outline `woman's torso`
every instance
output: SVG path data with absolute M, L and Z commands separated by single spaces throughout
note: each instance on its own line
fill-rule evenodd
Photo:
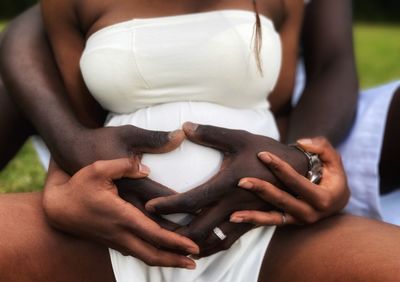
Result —
M 82 73 L 93 96 L 102 102 L 103 106 L 113 112 L 106 125 L 113 126 L 128 124 L 155 130 L 173 130 L 180 127 L 185 120 L 247 130 L 254 133 L 279 138 L 274 119 L 266 101 L 267 94 L 279 83 L 281 64 L 286 72 L 286 37 L 275 29 L 282 25 L 283 4 L 274 0 L 260 1 L 260 13 L 268 17 L 262 18 L 263 46 L 261 50 L 262 74 L 257 69 L 256 58 L 252 47 L 255 18 L 250 1 L 117 1 L 81 0 L 77 2 L 82 29 L 89 39 L 81 62 Z M 239 239 L 229 250 L 198 261 L 196 272 L 172 268 L 147 267 L 139 260 L 110 251 L 117 281 L 256 281 L 263 257 L 274 227 L 254 229 Z M 184 191 L 208 179 L 218 171 L 223 156 L 217 151 L 185 141 L 178 149 L 168 154 L 143 156 L 143 162 L 151 168 L 151 178 L 179 192 Z M 194 94 L 198 86 L 205 87 L 196 98 Z M 170 15 L 188 14 L 182 17 Z M 131 20 L 145 17 L 147 20 Z M 288 3 L 302 0 L 287 0 Z M 210 12 L 206 10 L 219 10 Z
M 77 1 L 76 5 L 82 30 L 88 39 L 93 33 L 106 27 L 112 25 L 122 22 L 132 21 L 134 19 L 158 18 L 179 15 L 203 13 L 203 12 L 221 10 L 242 10 L 254 13 L 253 0 L 222 1 L 134 1 L 120 0 L 94 1 Z M 283 34 L 290 33 L 284 23 L 287 18 L 288 10 L 297 8 L 293 6 L 302 7 L 303 0 L 286 0 L 278 1 L 274 0 L 262 1 L 258 0 L 257 2 L 259 13 L 270 19 L 275 28 L 282 36 L 283 53 L 282 68 L 285 72 L 280 74 L 279 79 L 276 83 L 276 90 L 271 95 L 271 107 L 274 112 L 279 112 L 281 108 L 288 104 L 291 96 L 293 81 L 295 62 L 287 53 L 297 53 L 297 46 L 292 44 L 293 39 Z M 267 87 L 263 93 L 266 98 L 270 91 Z M 263 44 L 268 44 L 268 38 L 263 40 Z M 192 31 L 195 35 L 197 31 L 194 26 Z M 226 62 L 221 62 L 221 65 Z
M 251 1 L 234 1 L 233 9 L 223 9 L 228 1 L 205 1 L 211 3 L 217 3 L 222 5 L 205 5 L 196 12 L 180 15 L 181 10 L 167 3 L 162 17 L 156 13 L 156 17 L 147 18 L 154 9 L 151 5 L 138 5 L 141 14 L 136 12 L 125 0 L 113 4 L 119 12 L 119 19 L 114 18 L 117 13 L 112 9 L 105 13 L 91 26 L 85 50 L 81 59 L 81 69 L 85 82 L 92 94 L 106 109 L 117 114 L 110 119 L 108 125 L 132 124 L 139 127 L 155 130 L 174 130 L 180 127 L 183 122 L 190 121 L 247 130 L 253 133 L 278 138 L 277 129 L 266 98 L 278 82 L 282 60 L 282 46 L 279 34 L 276 28 L 277 22 L 261 15 L 262 45 L 260 56 L 262 73 L 258 70 L 253 46 L 254 38 L 255 13 L 251 10 L 252 6 Z M 179 191 L 185 191 L 206 180 L 218 170 L 222 156 L 215 151 L 186 141 L 177 151 L 161 156 L 145 156 L 143 160 L 152 170 L 151 178 Z M 182 1 L 177 1 L 179 8 L 183 9 Z M 260 7 L 260 11 L 264 10 L 268 5 Z M 213 11 L 201 11 L 208 9 L 218 9 Z M 89 3 L 82 0 L 82 6 Z M 280 6 L 273 6 L 278 12 Z

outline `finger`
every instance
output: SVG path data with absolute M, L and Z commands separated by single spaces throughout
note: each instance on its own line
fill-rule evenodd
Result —
M 154 245 L 169 249 L 181 251 L 190 254 L 196 254 L 200 251 L 198 245 L 188 238 L 174 232 L 169 231 L 162 228 L 152 220 L 144 215 L 144 214 L 137 209 L 130 205 L 131 204 L 126 203 L 126 205 L 122 207 L 124 209 L 117 213 L 123 217 L 123 225 L 130 229 L 133 232 L 145 240 L 152 243 Z
M 229 183 L 233 181 L 229 171 L 222 170 L 208 181 L 205 183 L 187 192 L 165 197 L 156 198 L 146 203 L 146 209 L 150 212 L 156 212 L 161 214 L 182 213 L 195 213 L 200 209 L 213 203 L 219 199 L 224 195 L 235 188 Z
M 234 223 L 249 223 L 262 226 L 276 226 L 274 225 L 280 226 L 290 224 L 300 224 L 300 222 L 290 214 L 274 211 L 264 212 L 262 211 L 249 210 L 245 211 L 239 211 L 232 214 L 229 220 Z
M 340 156 L 339 155 L 327 139 L 323 137 L 316 137 L 318 138 L 306 139 L 301 139 L 297 141 L 297 144 L 303 148 L 306 151 L 320 155 L 319 156 L 319 157 L 324 164 L 332 164 L 332 163 L 336 164 L 340 163 L 341 164 Z
M 247 143 L 244 139 L 244 131 L 240 130 L 236 130 L 213 126 L 207 125 L 201 125 L 189 122 L 183 123 L 183 129 L 188 139 L 195 143 L 210 147 L 222 151 L 231 152 L 235 152 L 239 148 L 245 145 Z
M 137 157 L 131 158 L 124 158 L 112 160 L 106 160 L 98 161 L 84 168 L 77 173 L 82 174 L 86 174 L 90 177 L 97 179 L 110 180 L 115 180 L 120 179 L 124 177 L 135 178 L 142 178 L 147 176 L 149 172 L 148 168 L 140 164 L 140 163 Z
M 266 203 L 254 194 L 244 190 L 239 190 L 232 194 L 226 196 L 223 200 L 219 201 L 214 205 L 205 209 L 194 218 L 187 228 L 183 228 L 182 232 L 178 231 L 180 233 L 192 239 L 196 242 L 202 242 L 206 240 L 215 227 L 220 225 L 223 221 L 228 221 L 230 215 L 233 211 L 249 209 L 264 210 L 270 210 L 272 206 Z
M 170 132 L 162 131 L 158 131 L 148 130 L 132 126 L 129 126 L 129 130 L 127 131 L 126 135 L 132 147 L 133 151 L 137 150 L 138 152 L 151 153 L 165 153 L 173 150 L 177 148 L 182 143 L 185 138 L 185 133 L 181 130 L 177 130 Z
M 146 202 L 150 200 L 155 198 L 168 196 L 172 195 L 177 194 L 177 192 L 163 185 L 148 178 L 134 179 L 123 178 L 123 179 L 116 181 L 115 182 L 118 187 L 119 193 L 124 194 L 129 194 L 134 193 L 142 202 Z
M 201 248 L 201 251 L 199 257 L 203 257 L 208 256 L 221 251 L 229 249 L 240 237 L 250 230 L 254 228 L 253 224 L 244 223 L 240 224 L 234 223 L 227 221 L 225 221 L 217 227 L 224 233 L 226 237 L 223 241 L 213 230 L 210 234 L 205 243 Z
M 179 226 L 181 225 L 175 223 L 156 215 L 157 214 L 151 214 L 146 211 L 143 203 L 138 196 L 130 191 L 124 190 L 126 191 L 122 191 L 118 190 L 120 197 L 138 209 L 144 214 L 158 224 L 164 229 L 166 229 L 170 231 L 174 231 L 182 226 Z
M 208 237 L 211 231 L 217 226 L 228 219 L 231 213 L 231 209 L 227 210 L 223 207 L 222 209 L 220 206 L 214 206 L 204 210 L 200 213 L 192 220 L 188 226 L 178 229 L 177 232 L 182 235 L 192 239 L 194 241 L 200 243 L 205 241 Z
M 325 197 L 326 190 L 322 189 L 317 185 L 311 182 L 305 177 L 301 175 L 296 171 L 287 163 L 275 155 L 271 153 L 265 152 L 259 153 L 259 158 L 263 161 L 272 172 L 288 189 L 296 194 L 307 202 L 316 204 L 322 201 Z M 246 182 L 246 179 L 242 179 L 240 183 Z M 268 189 L 269 185 L 268 184 L 266 189 Z M 261 185 L 263 183 L 257 182 Z M 261 189 L 263 187 L 258 187 Z
M 151 266 L 178 267 L 190 269 L 194 269 L 196 265 L 193 260 L 185 256 L 176 254 L 166 251 L 158 249 L 141 239 L 136 237 L 133 235 L 122 231 L 120 236 L 117 237 L 119 243 L 112 242 L 114 248 L 119 251 L 125 255 L 129 255 L 138 258 L 147 264 Z
M 55 186 L 63 184 L 67 182 L 70 178 L 70 176 L 61 169 L 54 160 L 51 160 L 50 163 L 46 181 L 46 186 Z
M 269 183 L 259 179 L 253 178 L 247 178 L 239 184 L 239 187 L 249 190 L 255 193 L 264 200 L 279 209 L 291 214 L 295 215 L 302 220 L 307 222 L 314 221 L 317 213 L 312 206 L 301 200 L 296 198 L 288 193 L 280 189 Z

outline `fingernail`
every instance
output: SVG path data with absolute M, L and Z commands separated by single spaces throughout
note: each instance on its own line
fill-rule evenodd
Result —
M 192 270 L 196 268 L 196 264 L 193 262 L 188 263 L 190 262 L 186 263 L 185 268 L 188 269 Z
M 183 134 L 182 130 L 178 130 L 180 129 L 170 132 L 168 136 L 169 140 L 173 140 L 179 137 Z
M 142 174 L 148 175 L 150 172 L 150 168 L 144 165 L 139 163 L 139 172 Z
M 200 251 L 198 247 L 196 246 L 189 246 L 188 245 L 187 250 L 191 255 L 196 255 L 200 253 Z
M 190 131 L 195 132 L 199 126 L 200 125 L 190 122 L 185 122 L 184 124 L 184 128 Z
M 250 182 L 245 180 L 240 180 L 239 184 L 237 185 L 240 187 L 246 189 L 250 189 L 254 187 L 253 183 Z
M 156 211 L 154 206 L 150 204 L 146 204 L 145 207 L 146 210 L 151 213 L 155 213 L 155 211 Z
M 199 255 L 189 255 L 189 257 L 195 260 L 198 260 L 202 257 Z
M 234 216 L 230 218 L 230 222 L 235 223 L 242 223 L 244 220 L 242 217 Z
M 306 138 L 305 139 L 301 139 L 297 140 L 297 143 L 301 145 L 309 145 L 313 143 L 312 140 L 313 139 Z
M 260 152 L 258 155 L 258 156 L 263 162 L 267 163 L 271 163 L 272 161 L 272 159 L 269 153 L 265 152 Z

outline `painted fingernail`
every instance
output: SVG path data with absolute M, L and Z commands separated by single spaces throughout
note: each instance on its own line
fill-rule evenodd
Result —
M 263 162 L 267 163 L 271 163 L 272 161 L 272 159 L 269 153 L 265 152 L 260 152 L 258 155 L 258 156 Z
M 313 143 L 312 140 L 313 139 L 306 138 L 305 139 L 301 139 L 297 140 L 297 143 L 301 145 L 309 145 Z
M 250 182 L 245 180 L 240 180 L 240 182 L 238 184 L 239 187 L 246 189 L 250 189 L 254 187 L 253 183 Z
M 200 125 L 190 122 L 185 122 L 184 124 L 184 128 L 190 131 L 195 132 L 199 126 Z
M 150 168 L 145 165 L 139 163 L 139 172 L 142 174 L 148 175 L 150 172 Z

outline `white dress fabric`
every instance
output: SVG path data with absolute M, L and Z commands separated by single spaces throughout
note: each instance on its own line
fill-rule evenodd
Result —
M 93 95 L 111 113 L 106 126 L 116 126 L 128 124 L 152 130 L 174 130 L 180 128 L 183 122 L 188 121 L 244 130 L 278 139 L 279 135 L 266 98 L 276 84 L 281 66 L 281 44 L 279 36 L 269 18 L 261 17 L 263 37 L 261 56 L 263 74 L 259 72 L 253 50 L 253 37 L 255 18 L 254 12 L 241 10 L 224 10 L 192 14 L 144 19 L 136 19 L 109 26 L 90 36 L 81 59 L 81 70 L 86 84 Z M 187 270 L 175 268 L 149 267 L 136 258 L 124 256 L 114 250 L 109 250 L 115 276 L 118 281 L 257 281 L 260 267 L 267 247 L 273 235 L 275 227 L 262 227 L 253 230 L 241 237 L 229 250 L 198 260 L 196 270 Z M 144 155 L 143 162 L 151 168 L 150 178 L 180 192 L 186 191 L 206 181 L 218 171 L 222 158 L 221 152 L 186 141 L 176 150 L 166 154 Z

